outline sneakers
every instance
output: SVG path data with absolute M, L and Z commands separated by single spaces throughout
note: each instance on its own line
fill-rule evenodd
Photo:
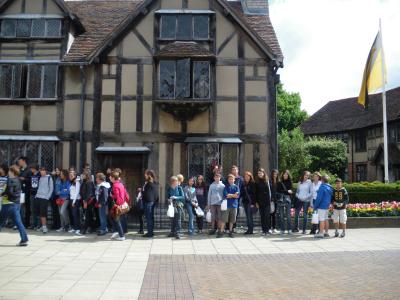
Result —
M 339 237 L 339 233 L 338 230 L 336 230 L 334 236 L 335 238 Z
M 28 241 L 21 241 L 16 245 L 22 247 L 23 247 L 28 245 Z
M 292 232 L 295 233 L 299 232 L 299 229 L 293 229 Z
M 58 233 L 63 232 L 66 230 L 64 228 L 60 228 L 56 230 L 56 232 L 60 232 Z
M 219 232 L 219 230 L 216 237 L 218 238 L 222 238 L 223 236 L 223 232 Z
M 324 236 L 324 238 L 329 238 L 331 236 L 327 233 L 325 233 Z
M 114 232 L 111 237 L 111 239 L 116 239 L 119 235 L 119 233 L 118 232 Z
M 305 235 L 306 233 L 305 229 L 303 232 L 302 230 L 302 234 Z
M 316 234 L 315 233 L 314 237 L 317 238 L 323 239 L 324 237 L 324 235 L 320 233 Z
M 43 229 L 43 227 L 39 226 L 41 227 L 37 227 L 36 230 L 38 232 L 42 231 Z
M 286 230 L 281 233 L 285 234 L 289 234 L 289 232 L 290 231 Z
M 233 232 L 229 232 L 229 236 L 230 238 L 234 238 L 234 233 Z
M 340 233 L 340 238 L 344 238 L 345 236 L 345 231 L 342 231 L 341 235 Z
M 70 229 L 69 228 L 68 233 L 75 233 L 75 230 L 74 229 Z
M 147 238 L 151 238 L 155 235 L 153 234 L 147 233 L 142 235 L 144 236 L 143 237 Z
M 43 234 L 47 234 L 49 230 L 48 229 L 46 226 L 43 226 L 42 229 Z
M 209 230 L 208 234 L 210 235 L 214 235 L 216 232 L 216 230 Z
M 180 235 L 176 235 L 175 238 L 179 240 L 181 239 L 181 236 Z
M 262 236 L 266 236 L 267 234 L 267 232 L 262 232 Z
M 79 231 L 81 230 L 77 230 L 73 233 L 78 236 L 82 236 L 81 232 Z
M 105 231 L 100 231 L 96 234 L 99 236 L 103 236 L 107 234 L 107 232 Z
M 274 229 L 273 232 L 274 234 L 278 234 L 282 232 L 276 229 Z
M 121 237 L 117 236 L 119 237 L 115 238 L 116 241 L 125 241 L 125 236 Z M 117 234 L 118 234 L 118 233 L 117 232 Z

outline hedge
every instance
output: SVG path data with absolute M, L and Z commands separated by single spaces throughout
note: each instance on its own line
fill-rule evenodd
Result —
M 386 201 L 400 201 L 400 181 L 395 182 L 397 183 L 386 184 L 379 182 L 366 182 L 347 184 L 343 184 L 349 193 L 350 203 L 370 203 Z M 297 185 L 295 183 L 295 188 Z M 334 184 L 331 185 L 334 186 Z
M 400 182 L 393 183 L 389 184 L 385 184 L 380 182 L 364 182 L 360 183 L 345 184 L 346 189 L 349 193 L 350 199 L 350 203 L 367 203 L 387 201 L 400 201 Z

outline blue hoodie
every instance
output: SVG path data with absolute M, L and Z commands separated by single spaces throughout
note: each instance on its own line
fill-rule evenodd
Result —
M 317 193 L 317 197 L 314 203 L 314 210 L 321 209 L 328 209 L 330 205 L 333 193 L 333 189 L 330 185 L 326 183 L 322 183 Z

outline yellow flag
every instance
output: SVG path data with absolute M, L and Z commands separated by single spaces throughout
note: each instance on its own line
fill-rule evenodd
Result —
M 382 65 L 384 62 L 384 56 L 382 44 L 381 32 L 379 31 L 372 46 L 368 57 L 363 76 L 362 84 L 360 94 L 358 99 L 358 103 L 366 108 L 368 107 L 368 94 L 375 91 L 380 88 L 386 83 L 387 79 L 387 73 L 386 66 L 384 66 L 384 74 L 382 74 Z

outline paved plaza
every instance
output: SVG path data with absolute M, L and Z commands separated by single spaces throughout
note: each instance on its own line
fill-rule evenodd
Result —
M 0 299 L 281 299 L 400 299 L 400 229 L 354 229 L 348 231 L 345 239 L 334 238 L 319 240 L 304 235 L 262 237 L 258 234 L 249 238 L 239 235 L 233 239 L 227 238 L 219 239 L 207 236 L 197 236 L 191 239 L 176 240 L 168 238 L 161 234 L 154 239 L 144 239 L 134 234 L 128 234 L 125 242 L 119 242 L 92 235 L 81 237 L 55 233 L 30 235 L 30 245 L 25 248 L 14 247 L 19 237 L 17 231 L 3 230 L 0 234 Z

